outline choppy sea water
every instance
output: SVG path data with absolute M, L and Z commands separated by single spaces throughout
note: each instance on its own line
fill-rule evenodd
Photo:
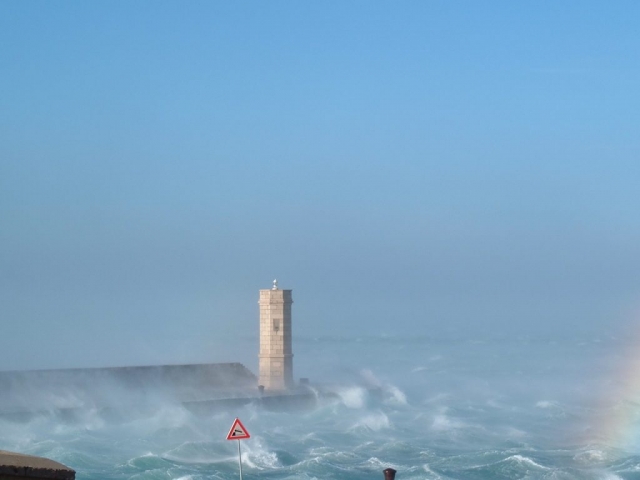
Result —
M 273 413 L 248 406 L 232 411 L 198 416 L 175 404 L 158 402 L 146 411 L 124 412 L 114 420 L 89 407 L 71 422 L 45 412 L 27 421 L 0 419 L 0 449 L 49 457 L 76 469 L 78 479 L 238 479 L 237 442 L 224 439 L 235 417 L 239 417 L 253 437 L 241 443 L 244 479 L 361 479 L 382 478 L 382 470 L 390 466 L 398 471 L 396 479 L 640 479 L 640 443 L 634 437 L 636 400 L 631 394 L 633 379 L 620 375 L 631 354 L 625 339 L 589 336 L 564 338 L 525 337 L 517 338 L 425 338 L 371 337 L 298 339 L 295 344 L 296 376 L 307 376 L 339 394 L 339 398 L 306 413 Z M 620 411 L 631 412 L 620 422 Z

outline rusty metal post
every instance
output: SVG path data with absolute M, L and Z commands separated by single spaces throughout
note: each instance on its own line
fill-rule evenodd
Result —
M 394 480 L 397 471 L 395 469 L 391 468 L 386 468 L 388 469 L 383 470 L 385 480 Z

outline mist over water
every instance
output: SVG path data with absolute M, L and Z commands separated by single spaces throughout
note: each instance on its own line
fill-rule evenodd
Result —
M 385 467 L 398 469 L 398 478 L 461 479 L 539 478 L 582 479 L 637 478 L 640 474 L 640 443 L 619 444 L 616 433 L 602 428 L 626 399 L 608 398 L 607 391 L 616 392 L 627 340 L 612 337 L 584 336 L 560 338 L 531 337 L 511 338 L 423 337 L 413 338 L 364 336 L 347 338 L 303 338 L 296 341 L 295 375 L 311 377 L 311 382 L 338 393 L 339 399 L 323 402 L 316 410 L 300 413 L 275 413 L 251 406 L 205 415 L 195 415 L 160 391 L 146 390 L 146 402 L 131 409 L 133 394 L 113 390 L 109 400 L 115 405 L 120 394 L 122 410 L 105 412 L 88 403 L 70 418 L 45 410 L 28 419 L 0 418 L 0 448 L 53 458 L 77 470 L 77 479 L 237 479 L 237 443 L 224 440 L 234 417 L 239 416 L 253 437 L 242 443 L 245 478 L 363 479 L 380 478 Z

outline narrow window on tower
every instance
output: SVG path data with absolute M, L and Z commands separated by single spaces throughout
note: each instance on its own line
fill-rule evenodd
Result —
M 276 333 L 279 331 L 280 325 L 280 321 L 278 319 L 274 319 L 273 322 L 273 328 Z

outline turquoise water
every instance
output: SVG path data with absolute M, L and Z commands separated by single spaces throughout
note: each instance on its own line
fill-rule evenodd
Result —
M 249 407 L 205 416 L 196 416 L 178 405 L 158 401 L 144 410 L 128 412 L 125 408 L 116 419 L 103 417 L 99 412 L 88 407 L 74 421 L 63 421 L 54 414 L 44 413 L 27 421 L 0 420 L 0 448 L 49 457 L 77 469 L 77 479 L 238 479 L 237 442 L 224 440 L 235 416 L 240 418 L 253 437 L 242 442 L 244 479 L 360 479 L 383 478 L 381 471 L 389 466 L 398 470 L 397 479 L 640 479 L 640 444 L 618 442 L 617 433 L 604 428 L 619 409 L 634 399 L 622 398 L 619 373 L 627 350 L 622 339 L 592 337 L 559 339 L 540 338 L 390 338 L 380 337 L 300 339 L 296 344 L 296 372 L 337 392 L 340 398 L 305 413 L 273 413 Z

